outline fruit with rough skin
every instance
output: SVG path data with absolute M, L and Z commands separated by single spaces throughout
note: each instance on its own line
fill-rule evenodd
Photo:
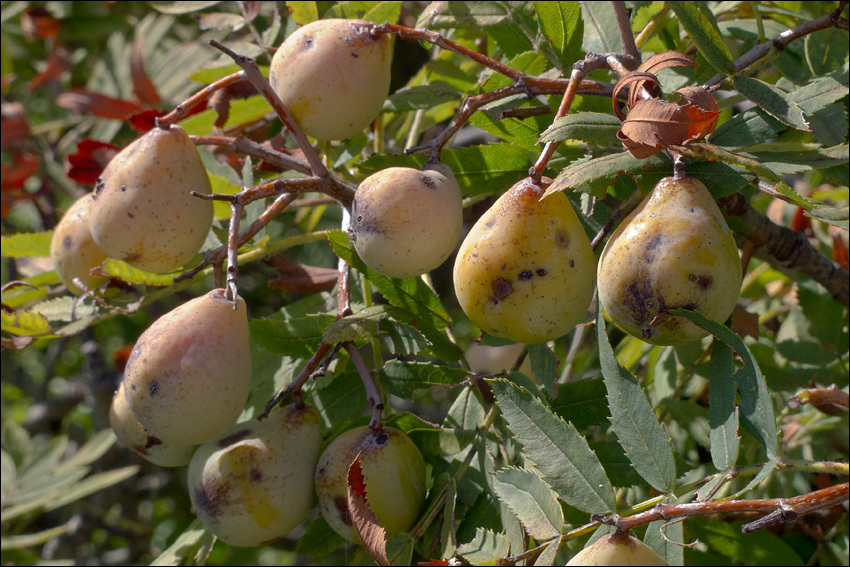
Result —
M 150 434 L 167 443 L 178 445 L 198 445 L 218 436 L 235 423 L 246 403 L 251 388 L 251 358 L 246 304 L 242 298 L 237 298 L 237 309 L 226 297 L 223 289 L 215 289 L 178 307 L 156 320 L 137 340 L 126 365 L 124 379 L 125 396 L 133 414 Z
M 366 128 L 379 114 L 389 91 L 393 41 L 391 34 L 374 34 L 360 24 L 369 25 L 359 20 L 327 19 L 312 22 L 295 31 L 287 38 L 274 55 L 269 71 L 270 84 L 305 133 L 320 140 L 338 140 L 351 137 Z
M 92 276 L 90 272 L 92 268 L 99 266 L 109 257 L 95 242 L 91 233 L 91 206 L 93 202 L 93 194 L 89 193 L 73 203 L 56 226 L 53 233 L 50 250 L 50 255 L 57 273 L 70 292 L 79 296 L 85 291 L 72 281 L 76 278 L 88 289 L 93 289 L 108 281 L 109 277 Z
M 409 530 L 418 518 L 425 500 L 425 462 L 419 450 L 405 433 L 387 426 L 375 432 L 366 425 L 345 432 L 329 444 L 319 459 L 315 474 L 315 486 L 321 513 L 331 528 L 348 540 L 354 542 L 360 541 L 348 511 L 348 469 L 359 454 L 368 505 L 388 535 Z
M 192 196 L 191 192 L 211 194 L 211 185 L 198 151 L 183 129 L 178 126 L 155 128 L 125 148 L 110 161 L 96 185 L 94 202 L 91 208 L 91 230 L 94 240 L 110 257 L 122 260 L 139 269 L 155 273 L 165 273 L 183 266 L 197 254 L 207 237 L 213 218 L 213 205 L 211 201 Z
M 634 537 L 626 534 L 617 532 L 613 534 L 605 535 L 593 544 L 585 548 L 572 558 L 566 565 L 570 566 L 665 566 L 669 564 L 656 553 L 653 549 Z
M 149 433 L 135 417 L 129 409 L 121 382 L 114 395 L 109 414 L 110 425 L 119 443 L 145 459 L 157 465 L 165 467 L 180 467 L 189 463 L 197 447 L 196 445 L 175 445 L 163 442 Z
M 539 185 L 527 177 L 516 184 L 496 201 L 475 224 L 462 243 L 455 262 L 453 276 L 456 294 L 461 306 L 471 321 L 487 333 L 524 343 L 534 344 L 556 339 L 572 330 L 584 317 L 592 299 L 595 276 L 595 260 L 590 242 L 570 202 L 562 192 L 556 192 L 541 200 L 550 181 L 545 179 Z
M 313 477 L 321 446 L 321 419 L 318 411 L 309 404 L 299 408 L 293 404 L 274 410 L 266 419 L 237 423 L 221 436 L 200 446 L 192 458 L 188 468 L 188 487 L 193 508 L 207 529 L 228 544 L 247 547 L 265 544 L 284 536 L 304 521 L 313 504 L 314 494 Z
M 669 177 L 661 180 L 651 193 L 621 224 L 612 234 L 601 255 L 597 274 L 599 299 L 606 315 L 626 332 L 649 343 L 660 345 L 676 345 L 691 342 L 706 336 L 707 332 L 685 318 L 669 315 L 666 310 L 677 308 L 692 309 L 721 324 L 730 316 L 736 305 L 742 283 L 742 269 L 735 241 L 723 216 L 706 187 L 697 179 L 689 177 L 678 179 Z
M 461 191 L 450 169 L 442 163 L 432 169 L 420 170 L 404 167 L 393 167 L 376 172 L 361 183 L 356 192 L 352 209 L 351 232 L 355 249 L 362 260 L 373 270 L 388 277 L 405 278 L 418 276 L 439 267 L 453 252 L 460 238 L 463 219 Z

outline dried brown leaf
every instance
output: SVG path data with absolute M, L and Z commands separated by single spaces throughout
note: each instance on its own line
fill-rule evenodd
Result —
M 626 115 L 619 107 L 618 100 L 619 93 L 626 87 L 630 87 L 628 103 L 628 108 L 631 109 L 636 103 L 638 99 L 637 94 L 642 88 L 646 88 L 660 96 L 660 89 L 657 85 L 658 82 L 657 77 L 649 73 L 633 71 L 626 74 L 618 81 L 614 88 L 612 95 L 612 101 L 615 112 L 617 116 L 621 121 L 625 121 Z
M 656 74 L 661 70 L 665 68 L 679 66 L 696 66 L 695 62 L 685 55 L 676 51 L 668 51 L 653 55 L 639 65 L 636 71 Z
M 57 96 L 56 104 L 61 107 L 85 113 L 90 113 L 100 117 L 114 119 L 125 120 L 142 107 L 139 103 L 111 97 L 82 88 L 73 88 Z
M 348 472 L 347 480 L 348 490 L 348 510 L 353 524 L 367 552 L 378 565 L 390 566 L 386 551 L 386 531 L 380 524 L 374 513 L 368 505 L 366 487 L 358 454 L 350 466 Z
M 336 283 L 338 274 L 336 269 L 305 265 L 291 260 L 281 254 L 277 254 L 264 260 L 266 264 L 273 267 L 277 272 L 278 278 L 268 282 L 269 288 L 301 293 L 312 293 L 331 289 Z
M 688 103 L 684 105 L 668 103 L 657 99 L 640 100 L 631 108 L 618 137 L 633 156 L 641 158 L 647 157 L 672 145 L 682 144 L 703 137 L 716 122 L 719 111 L 705 111 L 698 107 Z

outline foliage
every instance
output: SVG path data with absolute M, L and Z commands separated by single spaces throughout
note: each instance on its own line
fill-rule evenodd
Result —
M 421 278 L 391 279 L 368 269 L 341 228 L 346 221 L 338 203 L 310 190 L 273 216 L 238 249 L 239 291 L 249 307 L 253 363 L 252 392 L 240 420 L 253 419 L 304 370 L 321 344 L 356 344 L 385 403 L 384 423 L 408 433 L 426 457 L 429 501 L 411 535 L 394 535 L 383 550 L 394 565 L 459 558 L 473 564 L 563 564 L 585 545 L 614 530 L 600 518 L 614 516 L 671 564 L 848 564 L 849 536 L 845 501 L 749 534 L 740 527 L 765 515 L 763 499 L 801 497 L 848 481 L 848 310 L 846 297 L 848 208 L 848 51 L 846 2 L 628 2 L 631 31 L 645 63 L 670 101 L 610 100 L 619 77 L 604 60 L 586 76 L 602 90 L 580 89 L 566 117 L 556 114 L 574 64 L 590 53 L 629 53 L 609 2 L 108 2 L 2 2 L 2 480 L 3 563 L 316 564 L 371 563 L 365 548 L 343 543 L 316 511 L 285 539 L 252 549 L 217 544 L 192 514 L 183 471 L 158 468 L 113 443 L 106 415 L 133 342 L 157 317 L 212 288 L 217 269 L 200 255 L 180 272 L 150 275 L 114 259 L 98 268 L 114 279 L 107 289 L 78 298 L 70 296 L 49 262 L 50 236 L 63 210 L 88 191 L 111 156 L 199 90 L 239 70 L 209 39 L 254 58 L 266 74 L 272 52 L 298 26 L 319 18 L 342 17 L 434 30 L 467 52 L 397 36 L 390 95 L 372 129 L 345 140 L 316 146 L 341 187 L 352 187 L 376 171 L 393 166 L 421 167 L 436 150 L 461 187 L 468 226 L 535 165 L 546 143 L 560 143 L 542 173 L 573 202 L 589 238 L 602 238 L 683 156 L 688 174 L 700 179 L 722 205 L 744 256 L 745 275 L 737 310 L 724 326 L 687 309 L 676 312 L 708 330 L 710 338 L 684 346 L 651 346 L 608 323 L 595 305 L 575 330 L 547 344 L 521 345 L 480 333 L 459 308 L 451 283 L 450 262 Z M 304 157 L 263 97 L 245 82 L 228 85 L 181 116 L 180 125 L 195 137 L 216 194 L 229 194 L 303 176 L 256 149 L 262 143 L 304 164 Z M 333 359 L 303 386 L 303 397 L 321 412 L 324 443 L 375 417 L 355 359 L 345 349 L 333 350 Z M 231 210 L 216 201 L 216 218 L 202 250 L 226 252 Z M 340 258 L 351 267 L 350 313 L 338 319 L 337 268 Z M 247 203 L 238 222 L 243 232 L 275 205 L 270 196 Z M 434 146 L 467 100 L 475 108 L 450 145 Z M 807 246 L 798 256 L 781 255 L 775 234 L 792 235 Z M 685 97 L 697 85 L 713 86 L 717 111 Z M 476 51 L 518 73 L 511 77 L 472 58 Z M 680 522 L 644 515 L 663 503 Z M 769 42 L 791 28 L 797 34 L 781 45 Z M 722 516 L 709 515 L 713 503 L 727 503 Z M 748 209 L 746 218 L 731 205 L 736 196 Z M 677 51 L 668 64 L 649 57 Z M 634 77 L 620 92 L 640 90 Z

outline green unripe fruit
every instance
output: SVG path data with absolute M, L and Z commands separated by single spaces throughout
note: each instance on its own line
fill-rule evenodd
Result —
M 290 35 L 275 53 L 269 71 L 270 84 L 305 133 L 320 140 L 336 140 L 348 138 L 362 131 L 378 116 L 389 91 L 393 38 L 390 34 L 372 34 L 367 30 L 352 24 L 366 24 L 357 20 L 328 19 L 315 21 L 302 27 Z
M 237 310 L 225 296 L 224 290 L 216 289 L 186 303 L 157 319 L 139 338 L 131 353 L 125 369 L 124 382 L 125 395 L 131 411 L 150 434 L 165 442 L 177 445 L 198 445 L 218 436 L 234 424 L 242 411 L 249 395 L 251 383 L 251 359 L 247 313 L 244 300 L 237 298 Z
M 190 195 L 192 191 L 203 194 L 211 193 L 210 181 L 197 149 L 181 127 L 172 126 L 166 129 L 155 128 L 128 146 L 113 158 L 104 170 L 95 190 L 95 200 L 91 209 L 91 230 L 94 240 L 110 257 L 122 260 L 141 270 L 157 273 L 165 273 L 183 266 L 197 254 L 207 237 L 213 218 L 213 202 Z
M 109 257 L 97 244 L 92 237 L 90 220 L 91 216 L 90 212 L 94 194 L 90 193 L 74 202 L 55 227 L 50 248 L 50 255 L 57 273 L 70 291 L 76 295 L 80 295 L 85 291 L 73 282 L 74 278 L 78 278 L 86 288 L 93 289 L 108 281 L 107 277 L 92 276 L 90 272 L 92 268 L 99 266 Z
M 236 424 L 220 437 L 201 445 L 193 456 L 188 469 L 188 487 L 193 508 L 205 526 L 221 540 L 234 546 L 258 546 L 283 537 L 304 521 L 313 504 L 313 476 L 321 445 L 320 415 L 314 407 L 307 405 L 300 409 L 292 405 L 274 411 L 264 420 Z
M 598 266 L 598 296 L 604 311 L 611 320 L 628 333 L 652 344 L 673 345 L 688 343 L 706 336 L 707 332 L 686 319 L 667 314 L 667 310 L 677 308 L 692 309 L 721 324 L 731 315 L 739 297 L 742 279 L 742 269 L 735 241 L 722 214 L 705 186 L 695 178 L 676 179 L 669 177 L 661 180 L 652 192 L 621 224 L 612 234 L 603 251 Z
M 444 165 L 442 172 L 435 170 L 420 170 L 404 167 L 392 167 L 375 173 L 362 182 L 356 192 L 352 212 L 351 231 L 356 252 L 368 267 L 385 276 L 397 278 L 415 277 L 437 268 L 451 255 L 461 235 L 463 216 L 460 189 L 450 169 Z
M 315 474 L 315 485 L 321 512 L 330 527 L 349 541 L 356 542 L 360 541 L 349 515 L 347 503 L 348 486 L 347 481 L 349 467 L 359 453 L 368 505 L 389 535 L 409 530 L 418 518 L 425 500 L 425 465 L 423 457 L 414 443 L 401 431 L 385 427 L 376 432 L 366 426 L 347 431 L 330 443 L 320 457 Z
M 651 548 L 639 540 L 627 534 L 616 533 L 604 536 L 574 556 L 566 565 L 571 566 L 665 566 L 669 564 L 665 561 Z
M 529 344 L 544 342 L 555 339 L 572 330 L 585 316 L 592 298 L 595 280 L 595 260 L 589 240 L 573 208 L 563 193 L 555 193 L 541 200 L 547 183 L 537 185 L 529 177 L 516 184 L 496 201 L 475 224 L 462 243 L 455 262 L 453 276 L 456 295 L 465 313 L 479 328 L 490 334 Z

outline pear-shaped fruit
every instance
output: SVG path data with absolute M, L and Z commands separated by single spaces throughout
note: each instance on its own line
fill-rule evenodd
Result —
M 114 395 L 109 414 L 109 421 L 119 443 L 123 445 L 145 459 L 157 465 L 165 467 L 178 467 L 188 464 L 196 449 L 196 445 L 174 445 L 163 442 L 149 433 L 134 416 L 130 410 L 123 389 L 123 382 L 121 382 Z
M 193 456 L 188 469 L 189 493 L 194 510 L 205 526 L 221 540 L 234 546 L 256 546 L 270 542 L 284 536 L 304 521 L 313 504 L 313 476 L 321 445 L 320 415 L 314 407 L 289 405 L 274 411 L 265 420 L 237 423 L 220 437 L 201 445 Z
M 560 337 L 574 328 L 585 316 L 592 298 L 595 275 L 595 261 L 590 242 L 573 208 L 563 193 L 555 193 L 541 200 L 549 180 L 537 184 L 528 177 L 516 184 L 502 196 L 480 217 L 462 243 L 454 267 L 454 286 L 459 303 L 469 318 L 485 332 L 523 343 L 540 343 Z
M 211 188 L 209 178 L 197 150 L 183 129 L 178 126 L 155 128 L 128 146 L 113 158 L 104 170 L 95 190 L 95 200 L 91 209 L 91 230 L 94 240 L 108 255 L 147 272 L 164 273 L 179 268 L 195 256 L 203 244 L 211 226 L 213 215 L 213 202 L 190 195 L 192 191 L 209 195 Z
M 591 545 L 585 548 L 572 558 L 566 565 L 570 566 L 663 566 L 670 565 L 656 553 L 653 549 L 634 537 L 624 533 L 616 533 L 604 536 Z
M 461 234 L 463 217 L 461 192 L 452 172 L 446 165 L 441 171 L 430 169 L 422 171 L 405 167 L 394 167 L 382 170 L 365 179 L 357 188 L 352 210 L 351 231 L 356 252 L 368 266 L 377 272 L 388 277 L 403 278 L 418 276 L 439 267 L 453 252 Z
M 247 400 L 251 384 L 251 360 L 247 314 L 244 300 L 238 297 L 237 310 L 226 297 L 224 290 L 217 289 L 187 302 L 159 318 L 140 336 L 131 353 L 125 369 L 124 382 L 125 395 L 131 411 L 150 434 L 165 442 L 177 445 L 198 445 L 218 436 L 235 423 Z
M 360 542 L 348 511 L 348 469 L 359 454 L 368 505 L 389 535 L 409 530 L 418 518 L 425 500 L 425 465 L 423 457 L 414 443 L 401 431 L 386 427 L 375 432 L 366 425 L 345 432 L 330 443 L 320 457 L 315 473 L 315 485 L 321 512 L 330 527 L 349 541 Z
M 711 319 L 722 323 L 731 315 L 740 293 L 742 270 L 735 241 L 722 214 L 705 186 L 696 179 L 688 177 L 680 179 L 669 177 L 661 180 L 651 193 L 622 223 L 612 234 L 603 251 L 598 266 L 598 294 L 602 307 L 613 322 L 632 335 L 652 344 L 665 345 L 683 344 L 705 337 L 708 333 L 685 318 L 668 315 L 667 310 L 675 308 L 693 309 Z
M 50 248 L 50 255 L 57 273 L 70 291 L 78 296 L 85 292 L 73 281 L 76 277 L 88 289 L 93 289 L 106 282 L 110 278 L 90 275 L 91 269 L 102 264 L 108 255 L 95 243 L 91 233 L 90 212 L 94 194 L 89 193 L 73 203 L 55 227 Z
M 352 24 L 366 24 L 357 20 L 327 19 L 312 22 L 297 30 L 289 36 L 275 53 L 269 71 L 271 85 L 305 133 L 320 140 L 336 140 L 350 137 L 362 131 L 378 116 L 389 91 L 393 43 L 393 37 L 388 34 L 373 34 L 364 28 Z

